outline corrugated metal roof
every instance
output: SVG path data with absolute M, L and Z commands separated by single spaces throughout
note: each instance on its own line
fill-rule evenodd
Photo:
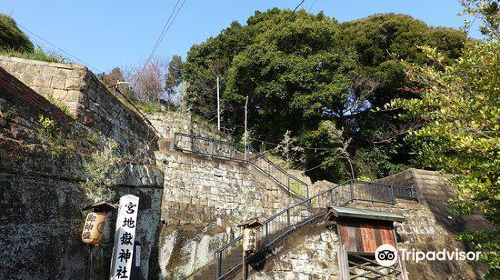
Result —
M 332 207 L 330 210 L 333 215 L 337 217 L 349 217 L 369 219 L 383 220 L 396 221 L 402 221 L 406 218 L 403 216 L 398 214 L 387 212 L 374 211 L 362 209 L 346 207 Z

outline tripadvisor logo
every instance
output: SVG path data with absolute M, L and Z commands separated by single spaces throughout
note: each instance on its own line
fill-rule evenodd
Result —
M 475 261 L 479 259 L 481 252 L 469 252 L 459 251 L 457 248 L 453 251 L 449 251 L 445 249 L 436 252 L 434 251 L 424 252 L 413 249 L 410 251 L 407 249 L 399 248 L 399 252 L 391 245 L 387 244 L 383 244 L 376 249 L 375 256 L 376 261 L 379 265 L 388 267 L 394 265 L 398 260 L 398 254 L 400 255 L 402 260 L 408 260 L 413 261 L 417 263 L 422 260 L 435 261 L 451 260 L 460 261 Z
M 387 244 L 383 244 L 377 248 L 376 252 L 375 253 L 376 262 L 382 266 L 386 266 L 386 267 L 394 265 L 397 261 L 398 260 L 397 255 L 397 250 L 391 245 Z

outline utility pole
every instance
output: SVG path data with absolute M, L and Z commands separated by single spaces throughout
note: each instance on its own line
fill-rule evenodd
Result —
M 220 130 L 220 101 L 219 84 L 219 78 L 217 75 L 217 111 L 218 127 L 219 132 Z
M 247 142 L 247 120 L 248 102 L 248 95 L 246 96 L 245 107 L 244 125 L 244 141 L 245 155 L 245 159 L 248 160 Z

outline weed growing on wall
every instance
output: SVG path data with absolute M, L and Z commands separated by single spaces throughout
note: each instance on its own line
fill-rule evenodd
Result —
M 103 149 L 95 151 L 89 158 L 84 160 L 83 167 L 87 174 L 87 180 L 81 185 L 81 189 L 89 200 L 96 202 L 105 200 L 108 201 L 114 198 L 114 193 L 111 189 L 111 187 L 116 181 L 119 172 L 115 165 L 116 159 L 115 151 L 117 147 L 116 142 L 108 140 Z
M 55 98 L 51 95 L 50 94 L 47 98 L 48 101 L 53 105 L 59 108 L 64 113 L 67 115 L 70 115 L 70 111 L 68 107 L 63 103 L 59 100 L 53 99 Z
M 37 135 L 43 144 L 49 145 L 52 149 L 52 154 L 54 157 L 58 157 L 61 155 L 64 148 L 63 142 L 61 137 L 57 130 L 54 120 L 48 117 L 42 116 L 44 115 L 39 115 L 38 122 L 40 126 L 37 131 Z
M 10 108 L 3 110 L 0 111 L 0 116 L 6 119 L 10 118 L 16 115 L 17 113 L 17 111 L 15 107 L 10 107 Z

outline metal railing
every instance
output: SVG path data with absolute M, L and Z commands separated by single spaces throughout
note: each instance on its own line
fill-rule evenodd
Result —
M 418 201 L 417 191 L 412 187 L 407 186 L 390 184 L 386 184 L 371 182 L 356 180 L 349 180 L 344 184 L 348 184 L 350 189 L 350 202 L 355 201 L 362 201 L 384 203 L 395 204 L 396 199 L 400 199 L 413 200 Z
M 258 152 L 251 147 L 247 147 L 253 157 L 248 160 L 259 170 L 265 174 L 290 192 L 302 198 L 302 199 L 309 198 L 309 185 L 290 173 L 280 166 L 272 161 L 263 154 Z
M 298 196 L 302 199 L 309 198 L 309 188 L 308 184 L 289 173 L 283 168 L 255 150 L 253 147 L 237 143 L 200 136 L 183 133 L 174 133 L 173 149 L 211 157 L 226 159 L 243 162 L 249 162 L 259 170 L 265 174 L 291 193 Z
M 319 193 L 311 197 L 278 212 L 264 221 L 261 229 L 257 253 L 266 250 L 293 232 L 314 221 L 325 214 L 326 207 L 331 206 L 335 203 L 342 204 L 341 202 L 335 200 L 337 189 L 343 186 L 335 186 L 335 187 Z M 227 258 L 235 259 L 234 254 L 241 257 L 243 237 L 239 236 L 218 249 L 215 253 L 215 259 L 217 263 L 216 272 L 216 279 L 221 280 L 233 274 L 241 268 L 243 262 L 232 263 L 228 265 L 223 261 Z M 309 211 L 311 205 L 315 205 L 315 208 L 320 209 L 319 211 Z
M 396 185 L 388 185 L 369 182 L 351 180 L 341 185 L 337 185 L 327 190 L 321 192 L 296 204 L 284 209 L 265 220 L 260 232 L 260 241 L 257 252 L 263 252 L 293 232 L 323 216 L 326 212 L 328 207 L 335 206 L 343 206 L 355 201 L 364 201 L 381 203 L 394 204 L 396 198 L 417 200 L 416 190 L 412 187 Z M 239 236 L 217 250 L 214 255 L 216 262 L 216 280 L 221 280 L 233 274 L 241 268 L 242 262 L 224 263 L 225 258 L 240 258 L 242 250 L 243 237 Z M 250 262 L 252 256 L 247 258 Z M 309 211 L 312 207 L 313 211 Z
M 363 201 L 377 203 L 396 204 L 396 199 L 419 200 L 415 188 L 399 185 L 391 185 L 355 180 L 350 180 L 341 185 L 336 185 L 309 198 L 309 185 L 289 173 L 283 168 L 249 146 L 237 143 L 184 133 L 175 133 L 173 147 L 178 150 L 206 156 L 250 163 L 262 172 L 293 194 L 299 196 L 302 200 L 266 219 L 261 228 L 261 241 L 258 246 L 258 252 L 263 252 L 293 232 L 321 217 L 326 211 L 327 207 L 346 205 L 355 201 Z M 233 274 L 242 267 L 241 257 L 243 237 L 239 236 L 215 251 L 216 268 L 216 279 L 221 280 Z
M 176 132 L 174 135 L 173 146 L 174 149 L 195 154 L 238 161 L 248 161 L 248 149 L 242 144 L 196 135 Z

